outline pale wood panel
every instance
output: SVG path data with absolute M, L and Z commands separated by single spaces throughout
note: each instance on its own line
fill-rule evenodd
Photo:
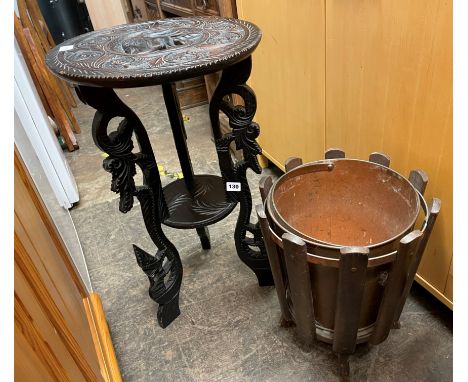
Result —
M 129 22 L 127 11 L 127 4 L 120 0 L 86 0 L 86 4 L 94 30 L 97 30 L 117 25 L 125 24 Z
M 453 310 L 453 301 L 449 300 L 443 293 L 436 289 L 428 282 L 418 274 L 416 274 L 415 279 L 417 282 L 425 288 L 438 299 L 448 307 Z
M 58 234 L 47 211 L 39 197 L 30 177 L 15 150 L 15 166 L 14 170 L 15 200 L 14 206 L 15 228 L 15 263 L 21 272 L 15 282 L 15 291 L 21 301 L 28 311 L 29 317 L 35 328 L 39 330 L 45 341 L 53 343 L 54 339 L 42 320 L 38 306 L 45 315 L 79 369 L 86 380 L 99 380 L 100 371 L 83 303 L 86 292 Z M 73 374 L 73 368 L 65 362 L 59 362 Z M 61 356 L 65 356 L 66 352 L 57 349 Z M 42 352 L 39 348 L 35 351 Z M 25 359 L 23 363 L 28 364 Z
M 82 319 L 85 313 L 82 301 L 86 294 L 81 294 L 69 274 L 66 266 L 60 259 L 56 245 L 50 238 L 48 231 L 35 208 L 21 208 L 20 205 L 31 206 L 26 190 L 19 185 L 18 177 L 15 172 L 15 214 L 14 218 L 15 230 L 15 241 L 18 247 L 14 257 L 23 267 L 28 269 L 35 282 L 40 282 L 44 286 L 37 291 L 44 292 L 44 300 L 49 299 L 53 301 L 62 318 L 77 336 L 76 340 L 80 343 L 81 347 L 88 350 L 94 349 L 90 336 L 88 323 Z M 27 227 L 23 223 L 27 221 Z M 30 233 L 34 233 L 33 238 Z
M 450 1 L 438 0 L 393 1 L 381 0 L 353 1 L 327 0 L 326 16 L 326 147 L 342 147 L 349 157 L 365 158 L 373 151 L 382 151 L 390 155 L 393 168 L 406 176 L 412 168 L 422 168 L 428 173 L 430 181 L 425 197 L 438 196 L 442 201 L 442 209 L 419 270 L 418 274 L 440 293 L 444 292 L 452 254 L 452 20 L 452 5 Z
M 453 302 L 453 257 L 450 265 L 449 274 L 447 278 L 446 288 L 445 289 L 444 294 L 446 297 L 448 299 Z
M 29 343 L 33 345 L 33 348 L 36 354 L 40 359 L 42 364 L 46 366 L 49 375 L 56 380 L 64 381 L 68 380 L 79 381 L 86 381 L 82 373 L 73 358 L 66 345 L 49 319 L 37 299 L 27 277 L 15 262 L 15 328 L 27 337 Z
M 25 333 L 15 324 L 14 331 L 14 365 L 15 381 L 55 382 L 56 381 L 50 373 L 48 369 L 39 356 L 27 338 Z M 23 362 L 27 359 L 27 363 Z
M 325 7 L 324 0 L 272 1 L 261 0 L 255 1 L 237 0 L 238 17 L 252 22 L 260 27 L 263 36 L 259 46 L 253 55 L 253 71 L 249 82 L 258 97 L 258 108 L 255 120 L 260 124 L 261 132 L 258 140 L 266 156 L 283 169 L 285 160 L 290 156 L 298 156 L 308 161 L 323 157 L 324 145 L 325 107 Z

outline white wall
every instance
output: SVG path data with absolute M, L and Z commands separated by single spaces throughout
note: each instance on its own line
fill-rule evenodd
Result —
M 18 46 L 15 40 L 14 63 L 14 136 L 15 144 L 58 230 L 87 289 L 91 292 L 92 288 L 84 256 L 75 227 L 68 210 L 79 198 L 76 183 L 53 131 L 49 124 L 48 118 L 42 105 Z

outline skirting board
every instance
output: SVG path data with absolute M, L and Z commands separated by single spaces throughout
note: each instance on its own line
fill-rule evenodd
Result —
M 281 163 L 279 162 L 272 156 L 262 148 L 262 155 L 267 158 L 267 159 L 273 163 L 284 172 L 285 170 L 285 168 L 284 163 Z
M 99 294 L 91 293 L 88 297 L 83 299 L 85 309 L 92 334 L 94 343 L 98 357 L 102 376 L 105 382 L 122 382 L 122 380 L 112 341 Z
M 453 310 L 453 301 L 451 301 L 422 277 L 416 273 L 415 280 L 433 295 L 440 301 L 445 305 L 452 310 Z

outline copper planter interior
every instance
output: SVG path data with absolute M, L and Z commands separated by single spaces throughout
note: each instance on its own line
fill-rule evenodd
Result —
M 418 194 L 408 180 L 389 168 L 366 161 L 344 159 L 332 161 L 330 167 L 318 162 L 314 170 L 314 163 L 287 173 L 275 187 L 272 197 L 276 210 L 285 222 L 294 230 L 313 241 L 330 245 L 343 246 L 373 246 L 398 237 L 413 226 L 418 215 L 420 206 Z

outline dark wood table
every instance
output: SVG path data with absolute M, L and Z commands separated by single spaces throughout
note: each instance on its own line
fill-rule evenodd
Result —
M 249 168 L 257 173 L 262 172 L 256 157 L 262 152 L 256 140 L 259 134 L 259 125 L 252 121 L 256 110 L 256 96 L 246 82 L 250 76 L 252 63 L 251 56 L 261 39 L 261 32 L 256 26 L 246 21 L 216 17 L 193 17 L 161 20 L 118 26 L 82 35 L 58 45 L 47 54 L 46 63 L 54 74 L 74 84 L 80 100 L 96 109 L 92 129 L 95 144 L 109 156 L 103 161 L 103 168 L 112 174 L 111 190 L 120 194 L 119 210 L 125 214 L 133 208 L 134 197 L 138 197 L 147 230 L 158 251 L 154 256 L 133 245 L 138 264 L 150 280 L 149 295 L 159 304 L 157 316 L 161 327 L 167 327 L 179 314 L 179 295 L 183 271 L 180 257 L 175 245 L 165 236 L 161 224 L 180 229 L 196 229 L 204 249 L 210 249 L 210 240 L 207 226 L 221 220 L 230 214 L 239 202 L 240 210 L 234 234 L 235 246 L 239 257 L 257 276 L 259 285 L 272 285 L 273 281 L 259 225 L 250 221 L 252 200 L 246 173 Z M 186 142 L 186 133 L 173 82 L 222 70 L 222 75 L 210 102 L 209 113 L 222 176 L 194 174 Z M 184 178 L 162 187 L 154 154 L 146 131 L 137 115 L 118 98 L 113 88 L 141 87 L 162 84 L 164 98 Z M 232 131 L 223 135 L 220 130 L 219 111 L 227 115 Z M 228 147 L 233 142 L 243 151 L 243 160 L 233 162 Z M 116 131 L 108 132 L 109 121 L 117 117 L 123 118 Z M 134 184 L 137 165 L 143 173 L 143 185 Z M 236 94 L 242 98 L 244 106 L 232 105 L 230 94 Z

